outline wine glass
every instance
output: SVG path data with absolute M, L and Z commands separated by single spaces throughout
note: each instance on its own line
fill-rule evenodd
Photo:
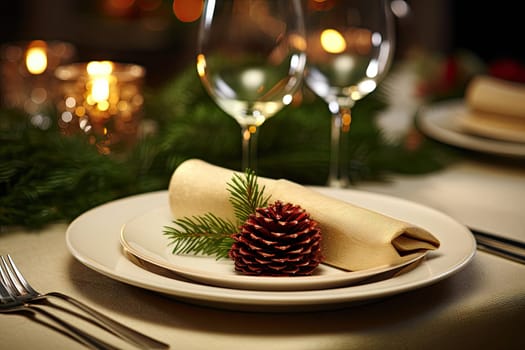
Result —
M 242 147 L 242 169 L 250 168 L 255 171 L 257 167 L 257 136 L 259 127 L 267 120 L 291 102 L 303 79 L 306 59 L 306 43 L 303 10 L 300 0 L 283 1 L 279 0 L 206 0 L 201 18 L 198 39 L 197 71 L 205 89 L 218 106 L 237 121 L 241 127 Z
M 332 116 L 331 129 L 330 162 L 328 181 L 328 187 L 347 187 L 350 183 L 348 172 L 348 155 L 344 154 L 352 117 L 351 110 L 356 102 L 373 91 L 384 77 L 390 66 L 394 49 L 394 23 L 388 0 L 308 0 L 305 16 L 307 34 L 308 60 L 305 72 L 305 82 L 310 89 L 327 103 Z

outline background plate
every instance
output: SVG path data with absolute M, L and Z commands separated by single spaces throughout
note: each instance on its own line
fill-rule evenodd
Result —
M 459 119 L 466 107 L 463 100 L 451 100 L 437 103 L 422 107 L 418 113 L 417 124 L 421 131 L 428 136 L 446 144 L 480 152 L 502 156 L 521 157 L 525 157 L 525 144 L 504 141 L 492 139 L 465 133 L 461 129 L 459 123 Z

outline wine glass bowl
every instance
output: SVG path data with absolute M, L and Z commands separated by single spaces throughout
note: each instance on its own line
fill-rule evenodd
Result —
M 237 121 L 241 128 L 242 146 L 242 168 L 256 170 L 256 148 L 258 128 L 269 118 L 273 116 L 293 100 L 293 96 L 301 84 L 303 78 L 306 59 L 306 45 L 304 21 L 300 0 L 285 1 L 279 0 L 207 0 L 202 14 L 198 39 L 197 71 L 203 85 L 210 96 L 219 107 Z
M 332 117 L 329 178 L 328 185 L 334 187 L 347 187 L 349 183 L 346 147 L 346 140 L 350 127 L 352 118 L 351 109 L 357 101 L 374 91 L 388 71 L 393 57 L 395 36 L 393 20 L 388 0 L 327 0 L 325 1 L 308 1 L 305 17 L 307 32 L 308 61 L 305 73 L 305 82 L 312 91 L 326 102 Z

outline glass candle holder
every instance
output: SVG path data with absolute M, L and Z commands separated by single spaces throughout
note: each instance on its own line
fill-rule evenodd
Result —
M 76 57 L 76 48 L 67 42 L 34 40 L 4 44 L 0 49 L 0 86 L 2 103 L 4 107 L 22 110 L 32 117 L 31 121 L 38 126 L 43 127 L 51 122 L 48 115 L 48 109 L 53 107 L 53 102 L 56 96 L 56 81 L 54 77 L 54 71 L 58 66 L 69 63 Z
M 144 100 L 142 92 L 143 79 L 145 75 L 145 70 L 141 65 L 118 63 L 107 61 L 93 61 L 86 63 L 76 63 L 58 67 L 55 72 L 60 88 L 60 96 L 57 100 L 58 124 L 63 134 L 82 134 L 87 135 L 89 142 L 95 145 L 101 154 L 119 153 L 127 150 L 135 144 L 142 115 L 142 108 Z

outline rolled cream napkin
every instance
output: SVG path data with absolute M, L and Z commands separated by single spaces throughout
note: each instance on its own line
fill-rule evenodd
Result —
M 379 267 L 396 265 L 412 259 L 425 250 L 433 250 L 439 248 L 440 241 L 430 233 L 423 229 L 402 221 L 321 194 L 314 190 L 286 180 L 276 180 L 258 177 L 259 186 L 265 186 L 265 194 L 271 195 L 270 202 L 278 200 L 298 205 L 310 213 L 311 217 L 319 223 L 322 231 L 322 249 L 325 258 L 324 263 L 346 270 L 354 271 Z M 209 164 L 201 160 L 193 159 L 183 162 L 173 173 L 169 186 L 169 204 L 174 217 L 179 218 L 205 214 L 210 212 L 220 217 L 236 220 L 229 199 L 227 184 L 232 178 L 234 171 Z
M 525 142 L 525 85 L 518 83 L 511 82 L 488 76 L 479 76 L 472 79 L 467 88 L 465 98 L 467 107 L 467 111 L 460 119 L 460 125 L 467 132 L 481 136 L 508 141 L 519 142 Z

